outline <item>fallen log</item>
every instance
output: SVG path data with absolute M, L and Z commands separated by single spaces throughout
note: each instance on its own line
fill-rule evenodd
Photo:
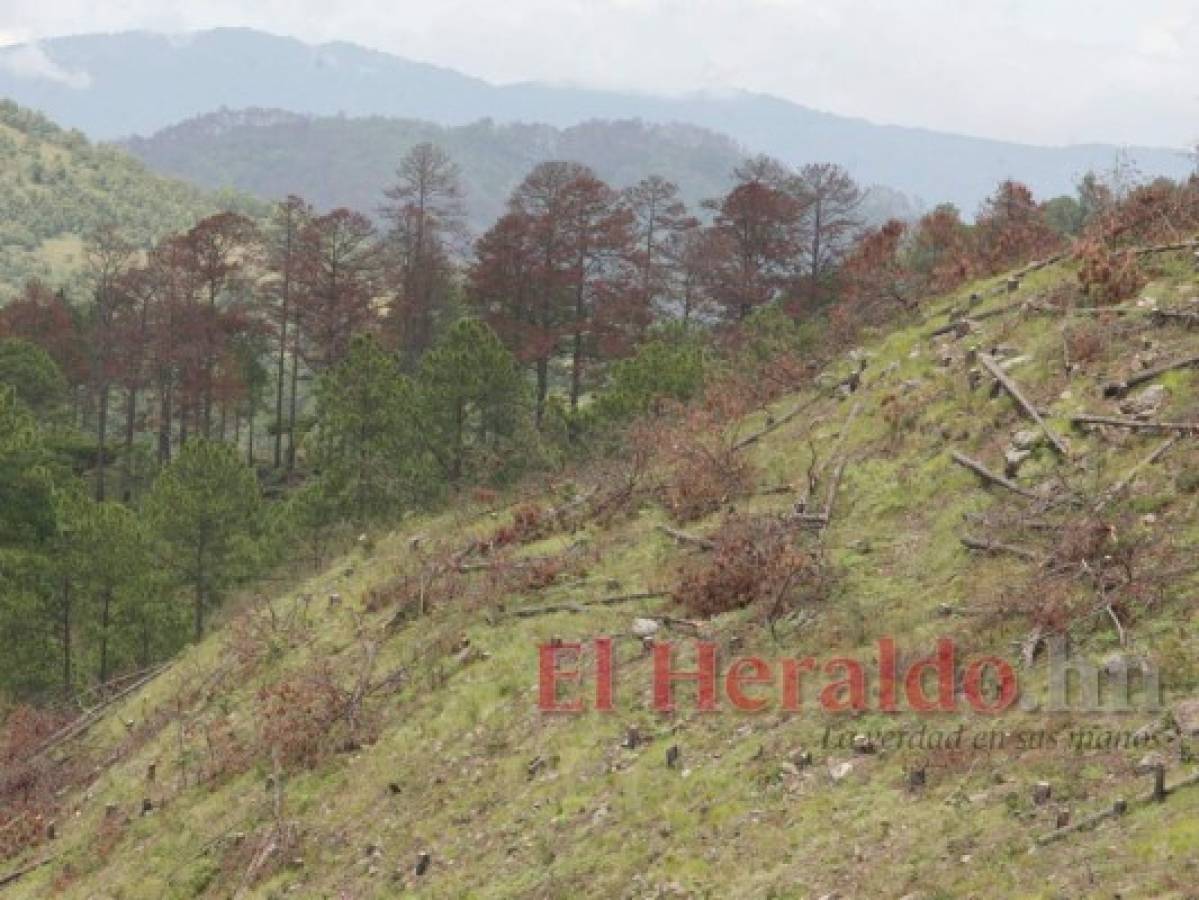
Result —
M 1063 456 L 1068 456 L 1069 452 L 1063 441 L 1050 427 L 1042 417 L 1037 409 L 1023 394 L 1015 383 L 1003 370 L 994 359 L 987 354 L 979 354 L 979 361 L 1013 399 L 1026 415 L 1034 421 L 1041 429 L 1056 452 Z
M 1041 561 L 1042 557 L 1034 551 L 1013 545 L 996 542 L 992 542 L 964 535 L 960 540 L 967 549 L 992 554 L 1004 554 L 1013 555 L 1033 561 Z
M 1142 470 L 1155 463 L 1176 444 L 1182 439 L 1182 435 L 1176 434 L 1168 438 L 1149 455 L 1134 465 L 1124 477 L 1105 493 L 1094 506 L 1095 513 L 1100 511 L 1122 493 Z
M 172 663 L 168 662 L 154 668 L 150 672 L 105 700 L 82 716 L 52 735 L 30 754 L 30 759 L 35 759 L 57 746 L 83 734 L 95 724 L 106 710 L 142 687 L 148 684 L 170 668 Z
M 840 460 L 834 472 L 827 491 L 826 500 L 822 515 L 824 527 L 831 522 L 834 505 L 843 475 L 848 462 L 848 458 L 843 456 Z
M 709 551 L 715 549 L 716 543 L 710 539 L 690 534 L 673 528 L 664 524 L 659 524 L 657 529 L 681 544 L 693 546 L 700 549 Z
M 526 618 L 562 612 L 569 612 L 579 614 L 585 613 L 590 608 L 613 605 L 640 600 L 657 599 L 667 596 L 664 592 L 639 592 L 574 603 L 555 604 L 551 605 L 513 610 L 508 613 L 511 617 Z
M 1114 397 L 1123 396 L 1132 388 L 1144 383 L 1155 380 L 1162 375 L 1180 368 L 1199 366 L 1199 354 L 1179 359 L 1133 375 L 1122 381 L 1112 382 L 1103 387 L 1103 393 L 1105 397 Z
M 1071 417 L 1072 425 L 1100 425 L 1154 433 L 1174 433 L 1193 436 L 1199 435 L 1199 422 L 1161 422 L 1143 421 L 1130 418 L 1088 414 L 1077 414 Z
M 767 424 L 764 428 L 737 441 L 733 446 L 733 450 L 740 450 L 751 445 L 787 424 L 803 412 L 811 407 L 821 398 L 817 396 L 799 404 L 783 416 Z
M 989 470 L 981 463 L 955 450 L 951 450 L 951 456 L 955 462 L 973 472 L 985 481 L 991 483 L 996 484 L 1012 492 L 1029 499 L 1039 499 L 1035 493 L 1022 487 L 1004 476 Z
M 1183 250 L 1199 248 L 1199 240 L 1185 241 L 1144 247 L 1135 249 L 1133 252 L 1139 256 L 1149 255 L 1166 252 L 1171 252 Z
M 1126 815 L 1132 805 L 1145 806 L 1161 802 L 1175 792 L 1199 784 L 1199 771 L 1178 782 L 1174 785 L 1160 792 L 1155 784 L 1155 789 L 1140 795 L 1130 802 L 1120 800 L 1114 801 L 1111 808 L 1095 814 L 1074 824 L 1038 836 L 1035 841 L 1037 845 L 1042 846 L 1053 843 L 1070 835 L 1093 829 L 1104 821 Z
M 975 313 L 965 317 L 954 320 L 927 333 L 928 338 L 938 337 L 953 332 L 959 332 L 959 337 L 970 332 L 974 323 L 1005 315 L 1020 310 L 1028 305 L 1028 300 L 1022 300 L 1017 302 L 1004 305 L 991 310 Z
M 25 876 L 30 874 L 48 865 L 56 859 L 56 856 L 51 856 L 0 877 L 0 888 L 4 888 L 18 881 Z

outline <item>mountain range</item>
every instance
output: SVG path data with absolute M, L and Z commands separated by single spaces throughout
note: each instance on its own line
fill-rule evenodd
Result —
M 564 128 L 483 120 L 468 125 L 443 126 L 420 120 L 381 117 L 305 116 L 280 110 L 251 109 L 238 111 L 224 110 L 191 119 L 145 138 L 131 138 L 121 144 L 153 170 L 211 188 L 230 188 L 270 199 L 296 192 L 323 210 L 341 205 L 377 215 L 384 189 L 393 181 L 396 164 L 414 144 L 427 141 L 442 147 L 460 166 L 469 226 L 479 233 L 499 216 L 511 191 L 537 163 L 551 159 L 569 159 L 586 164 L 611 185 L 624 188 L 651 174 L 667 173 L 693 211 L 705 199 L 721 195 L 730 188 L 732 171 L 744 158 L 747 150 L 722 134 L 692 125 L 647 123 L 639 120 L 591 121 Z M 863 220 L 874 225 L 892 216 L 911 218 L 918 210 L 900 193 L 881 187 L 870 188 L 860 209 Z
M 1043 197 L 1068 192 L 1084 171 L 1111 169 L 1121 154 L 1146 176 L 1186 174 L 1193 164 L 1181 150 L 1096 144 L 1041 147 L 871 122 L 814 110 L 778 97 L 739 91 L 670 97 L 536 83 L 497 85 L 453 71 L 343 42 L 316 45 L 248 29 L 223 28 L 180 36 L 141 32 L 64 37 L 0 49 L 0 94 L 45 112 L 55 120 L 102 140 L 151 134 L 183 120 L 221 109 L 267 108 L 314 116 L 399 117 L 455 128 L 487 119 L 499 124 L 528 123 L 567 128 L 592 120 L 639 119 L 649 123 L 682 123 L 720 132 L 748 151 L 767 153 L 791 164 L 830 160 L 845 165 L 861 183 L 891 186 L 927 204 L 950 200 L 971 214 L 999 179 L 1017 177 Z

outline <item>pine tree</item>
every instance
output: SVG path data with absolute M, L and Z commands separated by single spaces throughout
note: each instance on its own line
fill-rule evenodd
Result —
M 458 484 L 468 475 L 479 479 L 514 462 L 512 454 L 507 452 L 527 421 L 529 412 L 526 387 L 515 359 L 486 324 L 475 319 L 462 319 L 424 356 L 418 377 L 421 400 L 421 434 L 451 484 Z
M 233 447 L 199 438 L 187 443 L 174 461 L 162 472 L 151 490 L 146 506 L 149 519 L 158 536 L 162 562 L 178 584 L 189 589 L 193 599 L 194 639 L 202 638 L 206 613 L 219 605 L 224 590 L 247 574 L 256 557 L 261 510 L 260 490 L 252 472 L 244 465 Z

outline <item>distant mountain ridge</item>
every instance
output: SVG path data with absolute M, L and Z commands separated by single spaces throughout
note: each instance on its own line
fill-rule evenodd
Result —
M 1025 181 L 1041 197 L 1067 192 L 1084 171 L 1109 169 L 1115 162 L 1118 148 L 1104 144 L 1046 148 L 874 123 L 817 111 L 775 97 L 738 91 L 719 96 L 664 97 L 530 83 L 499 86 L 446 69 L 341 42 L 316 46 L 248 29 L 219 29 L 171 37 L 145 32 L 70 37 L 0 49 L 0 92 L 100 139 L 151 134 L 169 125 L 220 108 L 273 108 L 320 116 L 392 116 L 456 127 L 487 118 L 499 123 L 530 122 L 565 128 L 593 119 L 640 119 L 653 123 L 687 123 L 722 132 L 751 151 L 770 153 L 792 164 L 826 160 L 844 164 L 864 184 L 886 184 L 929 203 L 952 201 L 971 214 L 997 181 L 1010 176 Z M 1144 174 L 1179 177 L 1192 165 L 1180 150 L 1133 147 L 1127 154 Z
M 562 129 L 545 125 L 501 124 L 486 120 L 462 126 L 445 127 L 422 121 L 379 117 L 311 117 L 278 110 L 225 110 L 192 119 L 146 138 L 131 138 L 122 145 L 152 169 L 213 188 L 233 188 L 273 200 L 295 192 L 324 210 L 341 205 L 376 214 L 399 160 L 413 145 L 426 140 L 444 148 L 461 167 L 470 224 L 480 232 L 501 214 L 510 192 L 537 163 L 555 158 L 583 162 L 616 188 L 628 186 L 653 173 L 675 180 L 688 204 L 694 208 L 704 199 L 723 194 L 730 185 L 732 172 L 747 151 L 725 136 L 696 126 L 635 121 L 588 122 Z M 902 196 L 878 188 L 871 193 L 863 213 L 872 221 L 891 215 L 912 216 L 916 211 Z

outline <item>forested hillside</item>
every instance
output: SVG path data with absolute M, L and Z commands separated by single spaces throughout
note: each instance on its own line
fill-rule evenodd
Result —
M 260 217 L 217 211 L 155 238 L 116 216 L 95 221 L 73 289 L 37 279 L 5 292 L 0 309 L 0 830 L 0 885 L 16 896 L 537 896 L 770 896 L 1060 892 L 1183 897 L 1195 879 L 1194 738 L 1199 735 L 1194 546 L 1199 178 L 1126 184 L 1086 174 L 1070 194 L 1041 200 L 1017 180 L 998 183 L 973 219 L 946 203 L 912 221 L 865 222 L 862 187 L 835 162 L 792 167 L 760 155 L 738 162 L 725 189 L 690 206 L 668 171 L 616 186 L 582 163 L 559 158 L 530 165 L 480 236 L 468 235 L 464 170 L 445 148 L 423 141 L 405 151 L 367 213 L 288 196 Z M 829 680 L 816 710 L 789 699 L 758 714 L 746 692 L 767 683 L 753 662 L 722 684 L 720 711 L 643 706 L 665 640 L 709 640 L 714 655 L 811 656 L 810 677 Z M 1168 706 L 1046 714 L 1014 705 L 999 665 L 1010 657 L 1032 691 L 1059 637 L 1110 672 L 1161 671 L 1169 680 Z M 537 687 L 547 656 L 608 634 L 621 680 L 612 714 L 553 715 L 557 694 Z M 911 708 L 890 708 L 843 671 L 882 652 L 882 636 L 901 644 Z M 1036 744 L 894 746 L 886 735 L 896 726 L 1051 736 Z M 919 674 L 944 658 L 942 638 L 991 667 L 941 675 L 931 701 Z M 1079 742 L 1078 728 L 1142 734 L 1139 743 Z M 600 668 L 601 642 L 573 662 Z
M 212 188 L 232 187 L 271 199 L 299 193 L 323 211 L 343 205 L 376 215 L 382 190 L 391 182 L 398 161 L 418 143 L 431 142 L 445 149 L 460 166 L 471 226 L 481 232 L 501 214 L 507 197 L 526 172 L 540 161 L 568 159 L 588 165 L 612 185 L 630 185 L 653 173 L 671 172 L 685 199 L 692 204 L 725 191 L 732 171 L 746 153 L 730 140 L 713 132 L 690 126 L 647 125 L 639 122 L 594 122 L 562 130 L 542 125 L 499 125 L 488 121 L 457 127 L 443 127 L 428 122 L 381 118 L 311 118 L 279 110 L 222 111 L 178 124 L 149 137 L 129 139 L 122 145 L 153 170 Z
M 280 110 L 221 111 L 184 122 L 147 137 L 128 139 L 121 144 L 153 170 L 211 188 L 233 188 L 272 200 L 297 192 L 322 210 L 348 205 L 378 218 L 380 193 L 393 180 L 396 163 L 418 143 L 431 142 L 445 149 L 460 166 L 468 224 L 478 234 L 501 215 L 509 194 L 526 172 L 539 162 L 566 158 L 587 165 L 612 186 L 629 186 L 655 173 L 670 172 L 682 199 L 693 207 L 728 190 L 733 171 L 746 152 L 725 136 L 696 126 L 647 124 L 639 121 L 592 121 L 562 129 L 542 125 L 478 123 L 450 128 L 420 121 L 388 118 L 307 117 Z M 864 220 L 876 224 L 892 217 L 914 218 L 918 210 L 898 192 L 872 188 L 862 211 Z
M 82 239 L 107 226 L 119 227 L 134 245 L 147 248 L 154 240 L 222 207 L 254 209 L 253 201 L 217 195 L 175 180 L 155 176 L 127 154 L 113 147 L 91 145 L 80 132 L 63 130 L 41 116 L 0 99 L 0 290 L 11 291 L 31 277 L 60 279 L 83 267 Z

